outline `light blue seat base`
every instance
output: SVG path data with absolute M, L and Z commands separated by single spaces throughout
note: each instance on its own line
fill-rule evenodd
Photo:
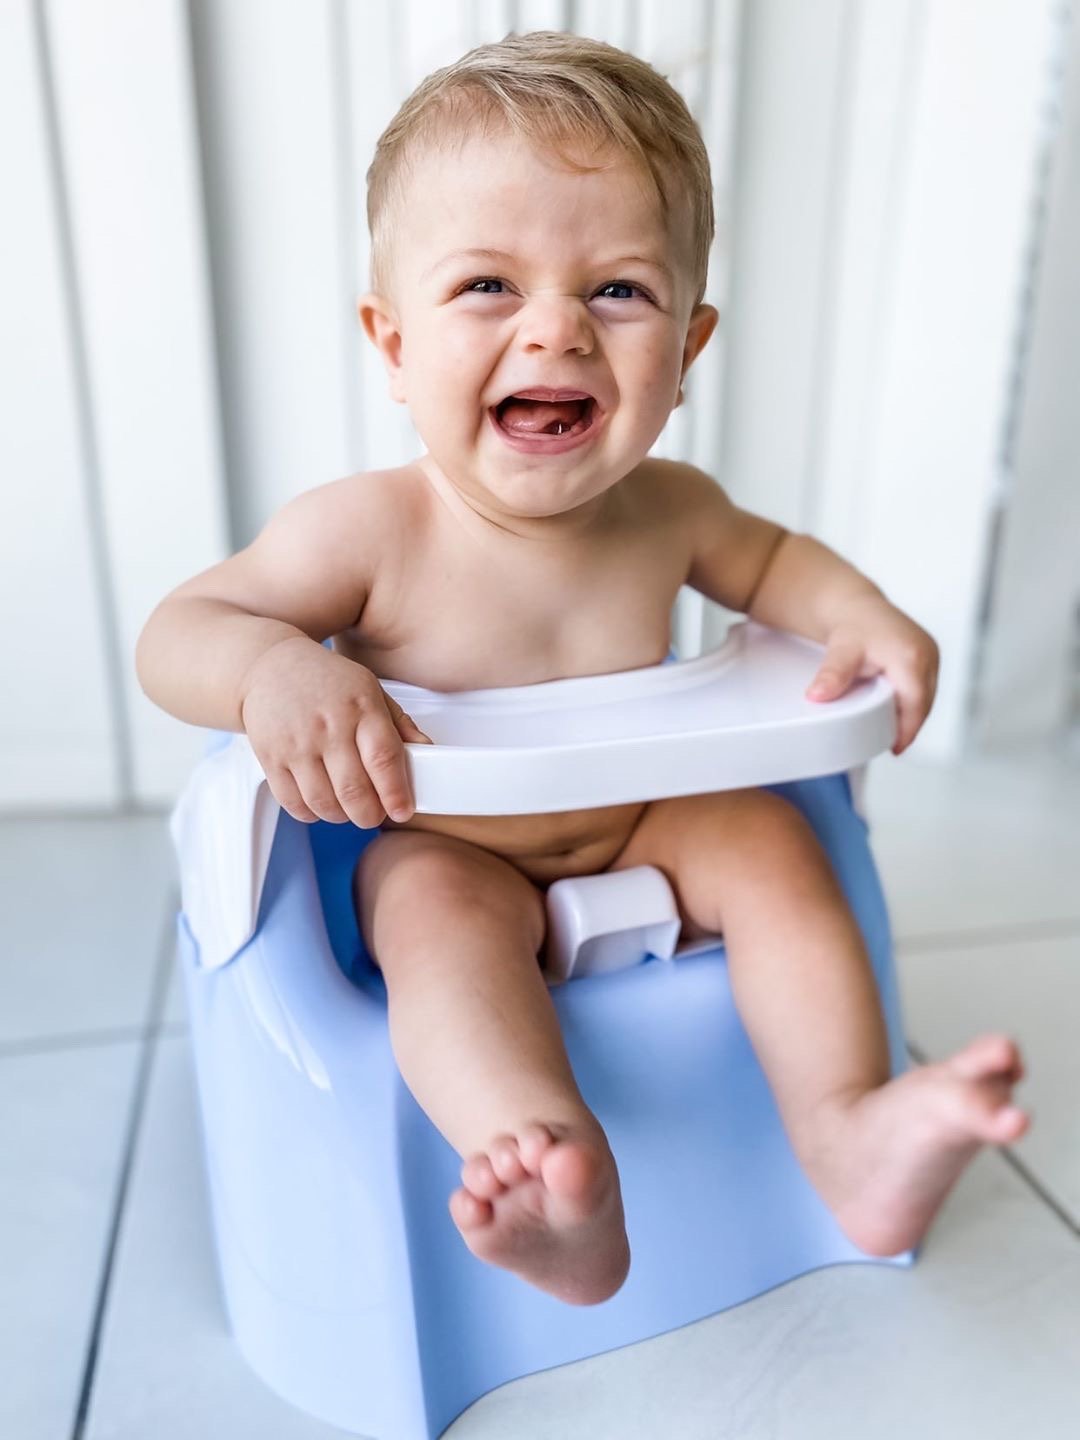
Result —
M 274 844 L 256 936 L 235 961 L 215 973 L 199 969 L 195 943 L 181 915 L 180 929 L 223 1288 L 236 1339 L 255 1370 L 286 1399 L 348 1430 L 389 1440 L 430 1440 L 486 1390 L 528 1373 L 638 1341 L 728 1308 L 813 1268 L 868 1259 L 843 1236 L 792 1155 L 767 1085 L 733 1006 L 723 948 L 675 962 L 654 961 L 611 975 L 576 980 L 552 992 L 573 1067 L 586 1100 L 605 1128 L 619 1165 L 633 1259 L 630 1276 L 620 1293 L 599 1307 L 571 1308 L 472 1258 L 448 1216 L 447 1197 L 459 1182 L 460 1162 L 404 1089 L 388 1045 L 383 980 L 361 953 L 347 884 L 357 855 L 374 833 L 322 824 L 306 828 L 283 813 Z M 772 786 L 806 813 L 829 855 L 870 950 L 887 1021 L 894 1073 L 907 1069 L 886 913 L 863 822 L 853 810 L 846 776 Z M 873 1263 L 910 1264 L 909 1254 Z

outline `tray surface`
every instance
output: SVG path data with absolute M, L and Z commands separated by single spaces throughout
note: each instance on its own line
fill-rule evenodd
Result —
M 692 659 L 607 674 L 555 680 L 528 686 L 440 693 L 393 680 L 381 683 L 435 743 L 406 745 L 419 813 L 468 814 L 545 813 L 781 781 L 849 769 L 891 746 L 895 733 L 894 695 L 885 680 L 860 681 L 841 699 L 823 704 L 806 700 L 805 693 L 821 662 L 822 646 L 748 621 L 735 625 L 721 647 Z

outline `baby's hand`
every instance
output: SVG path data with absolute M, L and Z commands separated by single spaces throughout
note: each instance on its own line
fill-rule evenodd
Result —
M 244 728 L 276 799 L 292 817 L 308 823 L 320 818 L 337 824 L 349 821 L 362 828 L 376 828 L 387 814 L 397 822 L 409 819 L 414 811 L 402 742 L 432 743 L 379 684 L 370 670 L 303 637 L 280 642 L 261 656 L 247 676 L 240 712 Z
M 868 678 L 883 673 L 890 682 L 897 696 L 897 736 L 891 751 L 899 756 L 914 739 L 932 706 L 937 683 L 939 651 L 932 637 L 880 595 L 860 600 L 828 634 L 825 657 L 806 695 L 810 700 L 827 701 L 840 697 L 857 678 Z

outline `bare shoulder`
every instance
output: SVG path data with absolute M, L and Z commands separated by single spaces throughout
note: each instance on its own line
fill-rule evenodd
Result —
M 286 528 L 302 536 L 308 532 L 316 536 L 322 545 L 342 545 L 354 554 L 356 543 L 369 534 L 382 538 L 415 520 L 427 494 L 422 475 L 417 466 L 407 466 L 358 472 L 305 491 L 281 508 L 271 519 L 263 534 Z
M 641 496 L 642 517 L 648 515 L 655 531 L 667 534 L 686 561 L 686 583 L 731 610 L 744 611 L 784 532 L 783 527 L 736 506 L 716 479 L 690 463 L 649 458 L 634 471 L 632 494 Z
M 394 469 L 360 472 L 304 491 L 275 512 L 250 544 L 226 560 L 190 580 L 175 593 L 208 597 L 230 602 L 258 614 L 284 619 L 320 640 L 354 623 L 367 601 L 377 568 L 392 559 L 427 500 L 420 472 L 410 465 Z
M 629 496 L 647 512 L 653 521 L 666 520 L 677 527 L 685 521 L 692 529 L 703 517 L 716 516 L 731 505 L 721 487 L 708 473 L 687 462 L 647 456 L 624 481 Z
M 418 465 L 358 472 L 302 492 L 273 515 L 253 547 L 277 551 L 283 549 L 303 559 L 317 555 L 322 566 L 341 565 L 350 570 L 372 566 L 381 558 L 392 559 L 397 543 L 420 527 L 431 504 L 430 490 Z

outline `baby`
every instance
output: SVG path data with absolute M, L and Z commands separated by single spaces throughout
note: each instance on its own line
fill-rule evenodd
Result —
M 684 583 L 732 609 L 826 644 L 810 699 L 835 699 L 858 677 L 884 672 L 898 696 L 898 754 L 910 744 L 933 702 L 936 644 L 864 577 L 822 545 L 736 507 L 707 474 L 648 456 L 719 316 L 703 299 L 713 224 L 708 157 L 680 96 L 648 65 L 609 46 L 564 34 L 534 33 L 479 48 L 423 82 L 382 135 L 368 177 L 373 289 L 359 301 L 359 318 L 385 363 L 393 399 L 407 405 L 427 451 L 411 464 L 327 483 L 287 504 L 248 548 L 172 591 L 150 618 L 137 647 L 140 682 L 155 702 L 190 723 L 246 732 L 277 799 L 293 817 L 381 828 L 356 870 L 355 899 L 364 939 L 386 979 L 393 1053 L 411 1092 L 464 1162 L 449 1209 L 470 1250 L 572 1304 L 599 1303 L 621 1287 L 630 1262 L 616 1165 L 603 1132 L 575 1085 L 543 974 L 544 888 L 556 878 L 654 864 L 672 883 L 686 935 L 724 934 L 735 1001 L 773 1090 L 796 1155 L 843 1230 L 863 1251 L 885 1256 L 915 1245 L 963 1168 L 981 1145 L 1014 1142 L 1030 1118 L 1009 1100 L 1023 1065 L 1010 1039 L 986 1034 L 949 1059 L 890 1079 L 885 1028 L 863 943 L 815 837 L 794 807 L 770 792 L 745 790 L 537 816 L 482 818 L 414 814 L 403 742 L 431 743 L 379 684 L 380 676 L 439 690 L 505 686 L 654 665 L 667 654 L 672 603 Z

